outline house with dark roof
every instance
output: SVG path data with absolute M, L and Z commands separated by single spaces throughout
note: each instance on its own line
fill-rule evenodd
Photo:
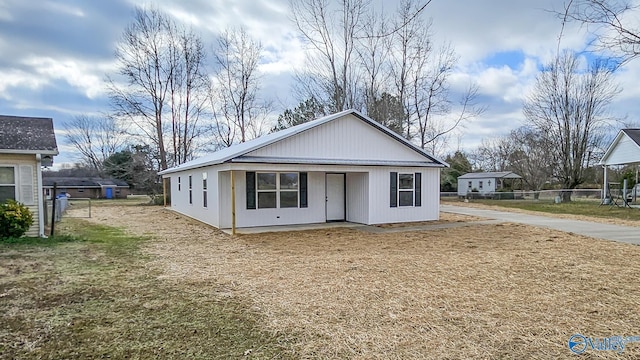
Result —
M 42 166 L 51 166 L 53 157 L 58 153 L 52 118 L 44 118 L 9 116 L 0 115 L 0 203 L 12 198 L 26 205 L 34 213 L 34 223 L 25 235 L 30 236 L 44 236 L 44 200 L 42 194 Z
M 458 177 L 458 196 L 465 197 L 468 193 L 475 192 L 479 193 L 481 195 L 491 194 L 504 188 L 508 184 L 513 188 L 513 182 L 517 179 L 523 179 L 520 175 L 507 171 L 502 172 L 484 172 L 468 173 Z
M 94 177 L 44 177 L 43 184 L 44 194 L 46 198 L 51 199 L 53 188 L 55 183 L 57 194 L 65 193 L 72 198 L 115 199 L 126 198 L 129 193 L 130 187 L 128 183 L 122 180 L 114 179 L 109 179 Z
M 435 220 L 439 218 L 439 198 L 440 170 L 448 165 L 393 132 L 379 123 L 353 110 L 346 110 L 226 148 L 161 172 L 163 178 L 170 179 L 171 209 L 219 228 L 241 228 L 265 226 L 319 223 L 338 221 L 371 224 Z
M 604 173 L 603 182 L 603 198 L 610 196 L 609 181 L 607 169 L 611 166 L 635 164 L 640 165 L 640 129 L 621 129 L 607 149 L 600 161 L 600 165 L 602 165 Z

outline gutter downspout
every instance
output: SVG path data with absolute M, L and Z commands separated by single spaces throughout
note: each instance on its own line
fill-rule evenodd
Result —
M 44 227 L 44 205 L 43 196 L 44 198 L 43 189 L 42 179 L 41 158 L 41 154 L 36 154 L 36 168 L 37 188 L 36 192 L 39 194 L 37 195 L 38 201 L 38 218 L 39 236 L 42 238 L 46 238 Z

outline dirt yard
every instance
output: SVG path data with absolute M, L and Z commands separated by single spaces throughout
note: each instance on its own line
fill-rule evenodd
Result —
M 90 221 L 124 228 L 132 233 L 151 236 L 145 250 L 151 255 L 149 266 L 161 269 L 165 281 L 213 286 L 210 290 L 219 297 L 237 296 L 250 300 L 252 311 L 262 314 L 270 331 L 290 334 L 298 340 L 293 350 L 298 358 L 329 358 L 384 359 L 427 358 L 450 359 L 473 358 L 572 358 L 567 343 L 571 335 L 578 333 L 591 337 L 640 336 L 640 247 L 604 241 L 516 224 L 485 225 L 428 231 L 375 234 L 349 229 L 341 229 L 243 235 L 231 238 L 215 229 L 162 208 L 146 206 L 96 207 Z M 590 356 L 601 358 L 639 358 L 640 343 L 629 343 L 621 354 L 610 351 L 587 351 Z M 441 222 L 466 220 L 444 213 Z

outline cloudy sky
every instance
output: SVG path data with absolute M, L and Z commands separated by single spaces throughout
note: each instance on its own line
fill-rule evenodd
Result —
M 297 103 L 292 94 L 292 70 L 304 64 L 302 45 L 290 20 L 287 0 L 158 0 L 145 3 L 133 0 L 88 1 L 84 0 L 0 0 L 0 114 L 50 117 L 54 119 L 61 154 L 57 163 L 74 161 L 73 149 L 64 144 L 63 123 L 80 114 L 97 114 L 109 110 L 104 83 L 105 74 L 113 73 L 116 66 L 113 55 L 115 46 L 126 25 L 131 22 L 135 5 L 154 4 L 177 19 L 190 25 L 208 42 L 212 42 L 216 33 L 228 26 L 244 26 L 252 36 L 260 40 L 265 48 L 265 60 L 261 67 L 266 93 L 281 107 L 278 112 Z M 555 54 L 561 23 L 549 10 L 562 8 L 562 0 L 460 0 L 456 1 L 434 0 L 427 8 L 426 16 L 431 17 L 436 41 L 450 41 L 460 58 L 455 74 L 451 78 L 453 87 L 463 88 L 472 80 L 480 86 L 480 101 L 489 108 L 482 116 L 467 124 L 452 141 L 451 148 L 474 149 L 483 138 L 506 133 L 524 122 L 521 110 L 523 98 L 531 88 L 538 68 Z M 618 79 L 623 90 L 614 107 L 615 115 L 635 120 L 640 92 L 640 59 L 618 72 Z M 585 49 L 589 34 L 578 26 L 570 25 L 564 31 L 562 47 L 580 51 Z M 384 1 L 384 8 L 391 10 L 395 8 L 394 1 Z

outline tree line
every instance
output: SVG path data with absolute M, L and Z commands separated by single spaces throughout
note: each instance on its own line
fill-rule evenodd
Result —
M 484 112 L 485 108 L 477 104 L 478 85 L 470 83 L 465 91 L 451 88 L 450 78 L 459 60 L 451 43 L 437 45 L 426 13 L 430 0 L 402 0 L 396 10 L 382 14 L 367 0 L 301 0 L 289 2 L 291 19 L 305 44 L 306 66 L 296 70 L 294 94 L 299 104 L 282 112 L 275 120 L 273 103 L 260 97 L 263 81 L 260 66 L 264 48 L 244 29 L 225 28 L 211 44 L 206 44 L 194 30 L 155 8 L 137 8 L 133 20 L 124 30 L 116 49 L 117 72 L 106 76 L 112 109 L 101 119 L 79 116 L 67 124 L 67 139 L 78 151 L 84 165 L 99 172 L 106 170 L 106 160 L 121 151 L 144 158 L 149 170 L 157 171 L 186 162 L 201 153 L 249 140 L 270 131 L 277 131 L 321 116 L 350 108 L 357 109 L 431 153 L 440 154 L 447 148 L 452 132 L 462 124 Z M 639 30 L 624 22 L 635 7 L 624 1 L 571 0 L 557 14 L 562 23 L 576 21 L 587 25 L 595 39 L 597 50 L 607 52 L 606 60 L 586 61 L 575 52 L 558 50 L 556 57 L 539 71 L 534 88 L 524 101 L 522 109 L 528 124 L 502 137 L 486 140 L 471 156 L 477 169 L 490 170 L 511 169 L 523 175 L 528 188 L 539 189 L 550 177 L 569 190 L 585 182 L 585 171 L 601 151 L 610 120 L 609 106 L 620 90 L 613 78 L 614 71 L 638 56 Z M 453 160 L 465 154 L 459 153 L 447 157 Z

